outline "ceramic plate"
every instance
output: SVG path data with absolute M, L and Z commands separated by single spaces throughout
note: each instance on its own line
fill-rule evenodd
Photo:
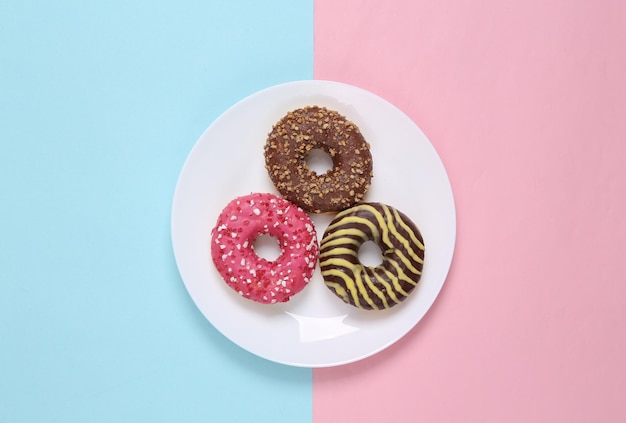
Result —
M 418 126 L 400 110 L 385 100 L 363 89 L 335 82 L 310 80 L 282 84 L 258 92 L 242 100 L 223 113 L 202 135 L 191 151 L 180 174 L 173 200 L 171 225 L 174 254 L 184 285 L 197 306 L 212 325 L 234 343 L 254 354 L 285 365 L 312 367 L 328 367 L 354 362 L 379 352 L 403 337 L 419 322 L 434 302 L 444 283 L 451 263 L 455 244 L 456 222 L 453 195 L 445 169 L 436 151 Z M 411 218 L 421 230 L 426 246 L 426 257 L 421 281 L 406 301 L 387 311 L 364 311 L 345 304 L 325 287 L 318 266 L 310 284 L 287 303 L 264 305 L 242 298 L 222 281 L 210 258 L 210 233 L 221 210 L 233 198 L 253 192 L 277 193 L 264 167 L 263 149 L 266 137 L 275 123 L 289 111 L 307 105 L 325 106 L 338 111 L 356 124 L 370 144 L 374 163 L 374 178 L 365 200 L 385 203 L 395 207 Z M 312 218 L 320 239 L 333 216 L 312 214 Z

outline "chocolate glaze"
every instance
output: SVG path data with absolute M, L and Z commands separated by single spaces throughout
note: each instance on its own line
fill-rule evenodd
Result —
M 336 212 L 349 207 L 362 200 L 371 183 L 373 172 L 372 158 L 369 145 L 356 125 L 337 112 L 324 107 L 308 106 L 290 112 L 276 123 L 269 134 L 264 148 L 266 168 L 273 183 L 282 196 L 309 212 Z M 306 161 L 307 155 L 314 149 L 322 149 L 333 159 L 333 168 L 320 175 L 308 168 Z

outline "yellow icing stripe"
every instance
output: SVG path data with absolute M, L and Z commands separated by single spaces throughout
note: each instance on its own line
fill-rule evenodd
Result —
M 338 226 L 341 226 L 349 224 L 364 225 L 368 227 L 372 233 L 375 238 L 379 238 L 379 231 L 375 224 L 367 219 L 361 217 L 355 216 L 349 216 L 342 219 L 336 223 L 328 227 L 327 231 L 332 230 Z M 349 231 L 354 231 L 359 233 L 361 237 L 366 236 L 363 230 L 356 228 L 343 229 Z M 330 234 L 331 237 L 342 230 L 337 231 L 337 232 Z
M 416 261 L 423 264 L 423 260 L 415 252 L 412 247 L 413 244 L 398 232 L 394 223 L 394 218 L 391 214 L 389 207 L 383 205 L 388 222 L 387 222 L 390 230 L 398 241 L 402 244 L 411 257 Z M 413 240 L 415 237 L 413 231 L 409 227 L 404 224 L 395 210 L 394 211 L 394 215 L 398 220 L 395 221 L 399 223 L 409 234 Z M 416 243 L 419 248 L 420 243 Z
M 320 245 L 320 250 L 335 246 L 347 244 L 352 244 L 356 246 L 360 245 L 364 242 L 361 239 L 361 241 L 345 237 L 347 238 L 341 238 L 332 240 L 328 240 L 324 239 Z
M 329 269 L 321 272 L 323 276 L 336 276 L 344 280 L 346 287 L 356 306 L 360 308 L 360 303 L 358 295 L 353 279 L 349 277 L 343 272 L 337 269 Z
M 406 266 L 409 269 L 415 274 L 420 275 L 421 271 L 417 269 L 409 259 L 405 256 L 401 250 L 397 249 L 396 249 L 395 253 L 401 260 Z M 422 263 L 421 259 L 419 262 Z
M 408 293 L 402 289 L 403 288 L 399 285 L 399 281 L 398 276 L 393 274 L 389 271 L 385 269 L 383 269 L 384 272 L 391 281 L 394 291 L 395 292 L 405 297 L 408 296 Z
M 340 284 L 332 282 L 326 282 L 326 285 L 334 290 L 336 293 L 338 295 L 344 299 L 344 301 L 347 301 L 349 297 L 348 298 L 348 294 L 344 288 Z
M 333 238 L 349 236 L 349 235 L 356 236 L 357 236 L 363 239 L 367 239 L 367 237 L 364 232 L 357 229 L 340 229 L 333 233 L 325 236 L 325 238 L 329 240 Z
M 373 281 L 368 273 L 363 268 L 363 272 L 364 279 L 371 291 L 374 292 L 377 297 L 380 298 L 383 303 L 383 308 L 389 308 L 389 304 L 388 304 L 386 295 L 376 286 L 380 282 L 377 277 L 377 281 Z M 373 275 L 376 275 L 375 271 Z M 382 284 L 383 286 L 386 284 Z
M 392 259 L 388 259 L 388 262 L 393 266 L 396 271 L 395 278 L 392 279 L 394 286 L 400 292 L 406 295 L 409 295 L 401 287 L 398 282 L 400 279 L 413 285 L 417 285 L 412 279 L 408 277 L 396 262 Z
M 382 232 L 381 236 L 374 239 L 374 241 L 381 240 L 386 245 L 390 247 L 393 246 L 389 238 L 388 231 L 388 226 L 385 221 L 384 218 L 378 210 L 374 207 L 370 205 L 364 204 L 359 207 L 363 210 L 367 210 L 376 218 L 378 226 Z M 377 234 L 378 230 L 374 233 Z
M 356 265 L 345 259 L 340 257 L 332 257 L 325 260 L 320 260 L 320 266 L 327 266 L 342 267 L 354 273 L 357 267 L 363 267 L 359 264 Z
M 396 209 L 394 209 L 393 212 L 396 220 L 405 231 L 410 235 L 412 242 L 416 244 L 420 250 L 424 251 L 425 250 L 425 246 L 424 245 L 417 237 L 413 231 L 403 220 Z
M 374 272 L 374 276 L 380 284 L 384 286 L 387 293 L 390 298 L 396 303 L 400 303 L 401 301 L 396 295 L 396 293 L 394 289 L 387 281 L 383 279 L 379 273 L 380 272 Z M 385 301 L 386 307 L 388 306 L 386 302 Z M 384 269 L 382 271 L 384 274 Z
M 356 302 L 358 298 L 354 295 L 353 286 L 357 290 L 360 295 L 373 309 L 377 308 L 375 304 L 369 296 L 362 278 L 363 270 L 363 266 L 359 264 L 354 264 L 342 258 L 329 258 L 331 259 L 321 261 L 319 266 L 333 266 L 338 269 L 329 269 L 332 270 L 338 270 L 338 272 L 322 271 L 322 275 L 327 275 L 332 274 L 336 276 L 340 276 L 346 283 L 347 286 Z M 382 292 L 372 285 L 371 280 L 368 285 L 375 294 L 383 299 Z M 347 270 L 354 275 L 354 278 L 350 278 L 346 273 L 339 271 L 339 267 Z
M 355 277 L 355 281 L 359 291 L 359 292 L 364 300 L 369 304 L 372 309 L 377 309 L 377 307 L 369 296 L 364 284 L 361 276 L 363 272 L 362 271 L 354 272 Z
M 326 257 L 332 255 L 337 255 L 341 254 L 348 255 L 356 257 L 358 257 L 358 252 L 354 250 L 356 249 L 344 247 L 335 247 L 327 250 L 322 253 L 319 254 L 319 258 Z
M 399 281 L 400 280 L 405 281 L 411 285 L 416 286 L 417 282 L 412 278 L 405 273 L 399 266 L 397 262 L 393 260 L 390 259 L 389 261 L 392 265 L 397 271 L 398 272 L 397 276 Z

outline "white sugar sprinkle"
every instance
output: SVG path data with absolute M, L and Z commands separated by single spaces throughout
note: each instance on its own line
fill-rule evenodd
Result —
M 258 208 L 254 208 L 253 211 L 254 214 L 258 216 L 261 214 L 260 210 Z

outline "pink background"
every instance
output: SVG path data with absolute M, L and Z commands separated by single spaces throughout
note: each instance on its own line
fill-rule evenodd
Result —
M 452 183 L 457 206 L 458 236 L 454 261 L 444 289 L 425 319 L 399 343 L 369 359 L 343 367 L 314 370 L 314 422 L 360 421 L 487 422 L 626 422 L 626 260 L 623 256 L 626 233 L 626 2 L 581 0 L 481 1 L 355 1 L 315 0 L 315 77 L 354 84 L 384 97 L 406 112 L 424 130 L 444 161 Z

